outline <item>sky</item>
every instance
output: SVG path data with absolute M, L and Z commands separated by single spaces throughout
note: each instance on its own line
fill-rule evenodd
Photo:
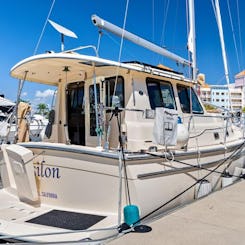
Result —
M 121 27 L 123 26 L 127 0 L 0 0 L 1 5 L 0 14 L 0 94 L 4 94 L 6 98 L 16 102 L 18 81 L 10 77 L 10 68 L 23 59 L 33 55 L 35 51 L 39 54 L 50 50 L 60 52 L 60 36 L 49 23 L 45 24 L 52 5 L 54 3 L 49 19 L 75 32 L 78 37 L 77 39 L 65 37 L 65 50 L 72 49 L 80 46 L 93 45 L 97 46 L 98 40 L 98 28 L 91 23 L 91 15 L 95 14 L 108 21 Z M 187 43 L 188 36 L 186 12 L 186 0 L 129 0 L 126 18 L 126 30 L 138 35 L 188 60 Z M 195 0 L 196 30 L 196 43 L 197 65 L 199 72 L 205 74 L 207 84 L 225 84 L 223 63 L 219 35 L 211 0 Z M 234 83 L 234 76 L 245 68 L 245 49 L 244 45 L 245 35 L 245 16 L 242 12 L 245 8 L 245 0 L 220 0 L 220 4 L 230 79 Z M 122 47 L 121 61 L 130 61 L 135 60 L 154 65 L 164 64 L 184 73 L 188 72 L 184 68 L 167 59 L 135 45 L 125 40 Z M 30 102 L 35 111 L 36 104 L 43 103 L 50 105 L 54 88 L 33 83 L 25 83 L 21 98 Z M 120 38 L 116 37 L 109 33 L 103 32 L 100 44 L 99 53 L 100 57 L 119 61 Z M 94 55 L 94 50 L 83 50 L 84 54 Z M 39 45 L 37 46 L 42 30 L 44 30 Z

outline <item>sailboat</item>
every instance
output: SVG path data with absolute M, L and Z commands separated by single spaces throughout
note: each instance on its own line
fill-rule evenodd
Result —
M 20 80 L 57 86 L 56 105 L 50 113 L 44 140 L 40 142 L 28 142 L 1 146 L 1 176 L 4 188 L 0 190 L 0 233 L 5 240 L 40 242 L 101 242 L 131 231 L 151 231 L 147 225 L 150 220 L 175 208 L 191 202 L 240 179 L 244 172 L 244 139 L 242 129 L 233 125 L 229 116 L 208 114 L 195 92 L 196 81 L 170 69 L 139 62 L 118 62 L 90 55 L 80 54 L 77 49 L 55 53 L 51 52 L 32 56 L 17 63 L 11 70 L 11 76 Z M 99 17 L 94 15 L 91 20 L 96 26 L 128 39 L 191 68 L 196 76 L 196 69 L 191 62 L 128 32 Z M 194 10 L 194 3 L 190 0 L 190 9 Z

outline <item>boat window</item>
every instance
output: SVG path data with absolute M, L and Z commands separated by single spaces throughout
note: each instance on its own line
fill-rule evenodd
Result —
M 96 119 L 95 102 L 94 89 L 94 85 L 90 85 L 89 88 L 89 93 L 90 111 L 90 136 L 95 136 L 97 135 L 96 130 Z M 99 105 L 100 101 L 100 89 L 99 84 L 96 84 L 97 102 Z
M 106 106 L 109 107 L 115 106 L 123 108 L 125 103 L 124 100 L 124 80 L 122 76 L 118 76 L 117 79 L 117 83 L 116 81 L 116 77 L 114 77 L 106 78 L 104 82 L 105 82 L 105 86 L 106 92 L 105 94 Z M 115 83 L 116 85 L 116 90 L 115 87 Z
M 83 88 L 80 88 L 77 86 L 78 87 L 75 91 L 75 89 L 70 92 L 70 98 L 69 103 L 68 105 L 70 109 L 72 112 L 83 111 L 84 102 L 83 97 L 84 99 L 84 92 Z
M 190 93 L 191 91 L 192 107 L 192 112 L 197 114 L 201 114 L 203 113 L 203 109 L 198 99 L 196 94 L 192 88 L 181 85 L 177 85 L 178 94 L 181 106 L 182 111 L 185 113 L 190 113 Z
M 157 107 L 162 107 L 170 109 L 176 109 L 176 106 L 174 98 L 173 90 L 171 84 L 171 83 L 150 78 L 147 78 L 146 81 L 147 87 L 150 103 L 152 109 L 154 109 Z

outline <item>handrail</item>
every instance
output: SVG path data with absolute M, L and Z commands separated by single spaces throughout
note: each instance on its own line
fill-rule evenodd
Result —
M 63 53 L 67 53 L 76 51 L 85 49 L 90 48 L 91 48 L 95 51 L 96 57 L 99 57 L 98 52 L 95 46 L 91 45 L 86 45 L 88 46 L 80 46 L 76 48 L 64 51 Z

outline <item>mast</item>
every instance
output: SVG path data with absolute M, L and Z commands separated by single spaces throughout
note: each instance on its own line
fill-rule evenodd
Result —
M 189 28 L 188 45 L 188 49 L 191 54 L 192 72 L 192 77 L 193 81 L 196 81 L 197 73 L 196 55 L 196 46 L 195 21 L 195 15 L 194 0 L 190 0 L 188 1 L 189 13 Z
M 233 110 L 232 103 L 231 99 L 230 86 L 229 87 L 230 83 L 228 70 L 227 59 L 225 45 L 224 41 L 224 37 L 222 23 L 221 15 L 220 11 L 219 0 L 215 0 L 215 14 L 217 22 L 219 33 L 221 45 L 222 50 L 223 64 L 224 64 L 225 76 L 228 88 L 229 102 L 229 106 L 231 110 L 232 112 Z
M 169 58 L 177 62 L 178 63 L 189 66 L 191 65 L 190 61 L 187 60 L 169 51 L 150 42 L 134 34 L 124 30 L 121 28 L 104 20 L 99 17 L 95 15 L 94 14 L 91 18 L 94 25 L 102 29 L 104 29 L 116 35 L 124 38 L 136 44 L 154 52 Z

